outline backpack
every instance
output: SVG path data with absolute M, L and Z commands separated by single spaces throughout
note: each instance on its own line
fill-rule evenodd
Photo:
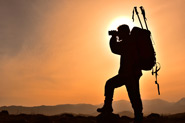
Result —
M 138 53 L 139 59 L 139 63 L 138 63 L 140 68 L 143 70 L 150 70 L 155 66 L 156 62 L 156 54 L 154 50 L 152 42 L 150 36 L 151 36 L 151 32 L 148 30 L 142 29 L 138 27 L 134 27 L 131 32 L 131 37 L 134 42 L 135 42 Z

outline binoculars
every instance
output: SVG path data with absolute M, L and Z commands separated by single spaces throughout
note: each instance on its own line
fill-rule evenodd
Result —
M 114 30 L 110 30 L 112 31 L 108 31 L 108 35 L 113 35 L 117 36 L 118 35 L 118 31 Z

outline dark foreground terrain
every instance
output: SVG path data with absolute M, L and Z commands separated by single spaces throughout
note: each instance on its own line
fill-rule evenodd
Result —
M 78 115 L 68 114 L 64 114 L 52 116 L 47 116 L 38 114 L 32 115 L 25 114 L 13 115 L 9 115 L 9 114 L 5 112 L 3 114 L 1 111 L 0 116 L 0 123 L 98 123 L 97 121 L 97 117 L 93 116 Z M 185 113 L 178 113 L 180 114 L 168 115 L 168 116 L 156 114 L 151 114 L 145 117 L 144 118 L 143 123 L 185 123 Z M 118 114 L 117 117 L 117 123 L 129 123 L 134 120 L 132 119 L 134 118 L 130 118 L 126 116 L 121 116 L 120 118 Z

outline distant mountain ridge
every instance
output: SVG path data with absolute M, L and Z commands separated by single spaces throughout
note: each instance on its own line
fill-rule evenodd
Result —
M 0 107 L 0 111 L 2 110 L 6 110 L 11 114 L 19 114 L 23 113 L 28 114 L 37 114 L 52 115 L 56 115 L 64 113 L 82 114 L 90 114 L 94 113 L 97 107 L 93 105 L 89 104 L 62 104 L 64 105 L 48 106 L 36 106 L 32 107 L 16 106 L 6 106 Z
M 92 115 L 96 115 L 98 114 L 96 111 L 97 108 L 102 106 L 103 104 L 96 105 L 86 104 L 61 104 L 63 105 L 49 106 L 36 106 L 32 107 L 18 106 L 4 106 L 0 107 L 0 111 L 5 110 L 6 110 L 11 114 L 22 114 L 20 113 L 29 114 L 37 114 L 52 115 L 56 115 L 64 113 L 83 114 Z M 172 114 L 185 112 L 185 98 L 183 98 L 176 102 L 170 102 L 163 100 L 159 99 L 147 100 L 143 100 L 143 109 L 144 114 L 156 113 L 163 114 Z M 113 103 L 114 113 L 118 113 L 123 115 L 132 116 L 132 112 L 133 112 L 130 102 L 125 100 L 121 100 L 119 101 L 114 101 Z

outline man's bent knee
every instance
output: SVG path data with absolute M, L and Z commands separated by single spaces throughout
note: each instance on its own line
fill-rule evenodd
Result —
M 109 81 L 108 79 L 105 85 L 105 88 L 112 88 L 113 86 L 113 80 L 112 82 L 110 78 Z

